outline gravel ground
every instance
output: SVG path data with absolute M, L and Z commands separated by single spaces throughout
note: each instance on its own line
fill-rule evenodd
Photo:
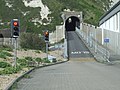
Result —
M 4 90 L 8 85 L 9 83 L 18 77 L 22 75 L 20 74 L 22 74 L 26 71 L 29 71 L 27 70 L 28 69 L 24 70 L 16 74 L 6 75 L 0 75 L 0 90 Z M 36 50 L 31 50 L 23 51 L 25 50 L 20 50 L 18 51 L 17 52 L 17 57 L 22 58 L 29 56 L 35 58 L 37 57 L 44 58 L 46 57 L 46 53 L 40 52 L 41 53 L 36 53 Z M 62 50 L 57 51 L 59 50 L 54 50 L 56 51 L 51 51 L 50 50 L 49 55 L 53 55 L 53 56 L 57 57 L 57 60 L 61 60 L 64 58 L 60 55 L 62 55 Z M 10 60 L 9 57 L 6 61 L 12 62 L 12 59 L 11 61 L 12 57 Z M 0 59 L 1 62 L 3 60 L 1 59 Z
M 0 75 L 0 90 L 4 90 L 5 89 L 8 84 L 9 86 L 9 83 L 13 81 L 15 79 L 21 75 L 22 75 L 23 71 L 20 72 L 16 74 L 7 75 L 3 75 L 5 76 Z

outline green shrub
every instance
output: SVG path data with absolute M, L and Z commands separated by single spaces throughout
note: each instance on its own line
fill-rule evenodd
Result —
M 3 73 L 1 69 L 0 71 L 0 75 L 4 74 Z
M 35 58 L 35 61 L 40 62 L 42 62 L 42 59 L 40 58 Z
M 35 58 L 35 61 L 38 62 L 38 65 L 44 61 L 40 58 Z
M 3 50 L 3 54 L 5 54 L 7 56 L 12 57 L 13 55 L 11 53 L 4 51 Z
M 2 58 L 6 59 L 7 56 L 10 57 L 14 56 L 12 55 L 8 52 L 1 50 L 0 51 L 0 58 Z
M 17 72 L 23 69 L 22 68 L 21 66 L 17 66 L 16 68 L 14 67 L 16 71 Z
M 42 52 L 38 50 L 34 51 L 37 53 L 41 53 Z
M 4 44 L 1 48 L 0 46 L 0 50 L 12 51 L 14 50 L 9 46 L 5 45 Z
M 15 68 L 11 67 L 7 67 L 9 68 L 5 68 L 2 72 L 4 74 L 11 74 L 15 72 L 16 71 Z
M 22 69 L 20 66 L 15 67 L 17 68 L 13 67 L 8 67 L 1 71 L 0 73 L 3 74 L 11 74 L 16 73 Z
M 43 61 L 45 63 L 50 63 L 50 61 L 46 58 L 44 58 Z
M 0 52 L 0 58 L 6 59 L 6 55 L 1 51 Z
M 27 64 L 28 64 L 26 59 L 19 59 L 17 60 L 20 66 L 27 66 Z
M 43 41 L 40 37 L 39 39 L 39 35 L 34 33 L 21 33 L 20 40 L 20 46 L 23 48 L 32 49 L 34 49 L 38 50 L 39 48 L 39 50 L 45 48 L 45 44 L 44 39 Z
M 25 57 L 25 59 L 29 61 L 33 61 L 33 58 L 31 57 Z
M 0 62 L 0 68 L 12 67 L 10 66 L 12 65 L 6 62 Z
M 23 49 L 26 51 L 29 49 L 25 48 Z

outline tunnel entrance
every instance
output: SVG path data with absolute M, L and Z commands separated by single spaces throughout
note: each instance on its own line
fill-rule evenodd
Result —
M 3 45 L 4 39 L 3 33 L 2 35 L 0 32 L 0 45 Z
M 2 33 L 1 35 L 0 33 L 0 38 L 4 38 Z
M 80 21 L 78 17 L 72 16 L 68 18 L 65 23 L 65 27 L 66 31 L 75 31 L 75 27 L 80 28 Z

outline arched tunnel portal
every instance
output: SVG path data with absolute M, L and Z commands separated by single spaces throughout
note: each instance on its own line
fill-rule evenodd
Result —
M 65 22 L 65 30 L 68 31 L 75 31 L 76 26 L 78 28 L 80 28 L 80 21 L 78 17 L 72 16 L 68 18 Z

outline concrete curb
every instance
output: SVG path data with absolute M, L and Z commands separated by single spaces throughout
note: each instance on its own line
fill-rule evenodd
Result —
M 34 70 L 35 68 L 32 69 L 26 72 L 17 78 L 11 81 L 7 87 L 6 86 L 5 90 L 10 90 L 14 83 L 20 80 L 20 79 L 24 77 L 24 75 L 28 74 Z
M 64 61 L 63 61 L 50 64 L 41 66 L 35 67 L 28 71 L 23 74 L 10 82 L 9 85 L 3 90 L 11 90 L 12 86 L 26 75 L 30 73 L 36 69 L 37 69 L 50 66 L 59 64 L 67 62 L 68 60 Z

